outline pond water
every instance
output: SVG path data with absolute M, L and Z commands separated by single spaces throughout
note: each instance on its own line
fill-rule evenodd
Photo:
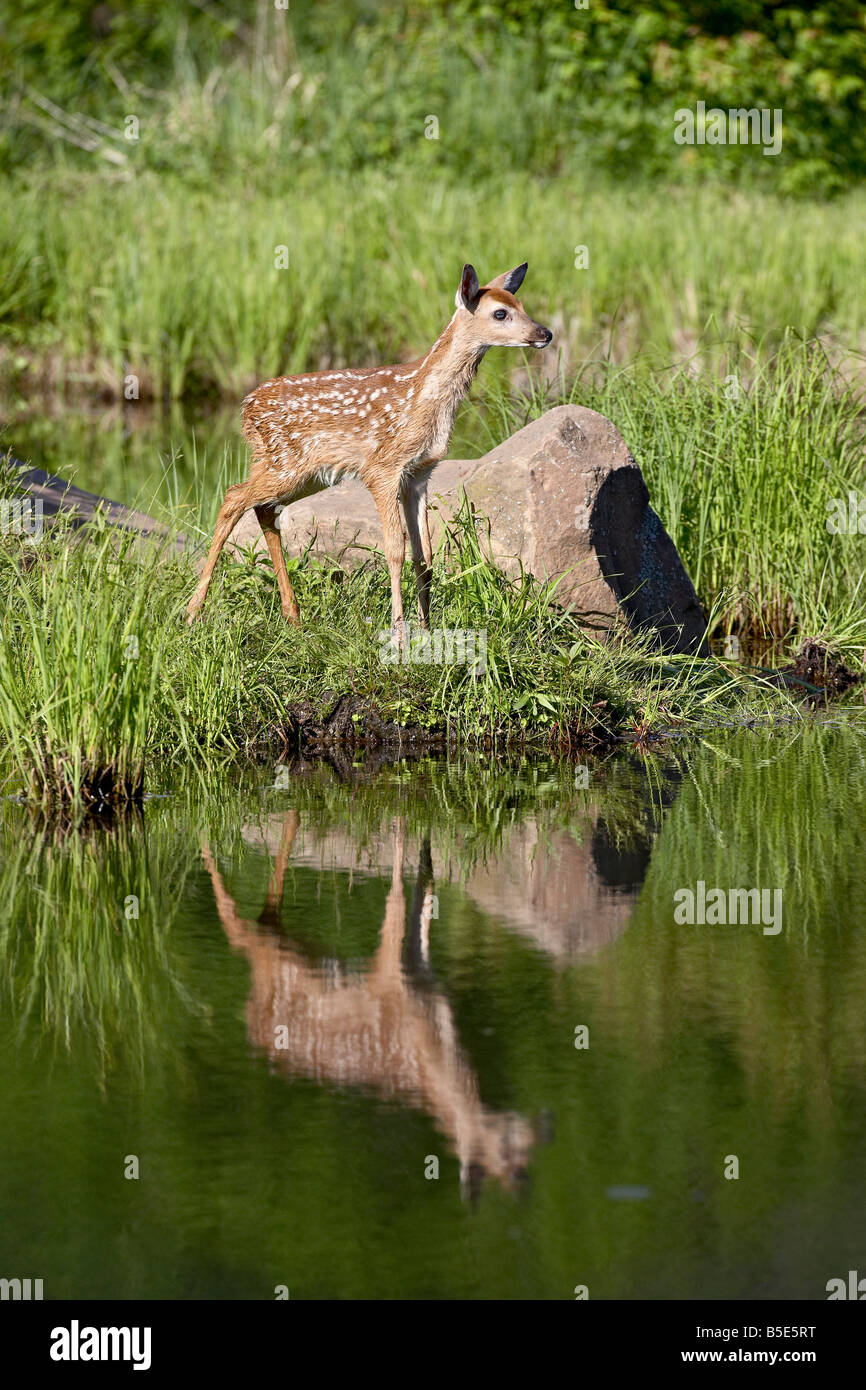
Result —
M 2 802 L 0 1274 L 43 1279 L 45 1298 L 272 1298 L 280 1285 L 294 1298 L 573 1298 L 579 1285 L 593 1298 L 826 1298 L 826 1281 L 864 1267 L 866 1123 L 866 863 L 860 847 L 866 802 L 866 724 L 850 716 L 769 732 L 718 730 L 644 755 L 634 750 L 573 763 L 502 763 L 489 759 L 305 763 L 240 771 L 168 768 L 140 815 L 80 828 L 47 826 L 10 798 Z M 703 889 L 769 889 L 774 915 L 735 925 L 678 923 L 676 902 Z
M 239 476 L 244 467 L 244 451 L 238 410 L 203 406 L 162 412 L 145 403 L 131 403 L 124 407 L 110 405 L 101 410 L 90 404 L 77 409 L 63 405 L 24 415 L 7 414 L 0 444 L 20 460 L 74 482 L 86 490 L 129 505 L 136 503 L 146 510 L 154 500 L 171 503 L 173 494 L 159 481 L 173 459 L 181 489 L 192 484 L 197 466 L 212 476 L 218 474 L 224 455 Z

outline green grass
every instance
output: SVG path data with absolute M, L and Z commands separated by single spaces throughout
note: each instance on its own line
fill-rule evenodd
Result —
M 155 15 L 147 2 L 128 5 L 98 32 L 85 5 L 50 2 L 18 14 L 1 39 L 0 162 L 5 170 L 0 191 L 0 389 L 25 401 L 46 385 L 63 394 L 83 385 L 122 400 L 126 376 L 135 375 L 142 395 L 191 399 L 210 392 L 235 400 L 262 376 L 329 363 L 370 363 L 422 352 L 446 320 L 464 258 L 489 275 L 528 257 L 527 305 L 553 322 L 568 367 L 589 355 L 695 361 L 724 369 L 729 352 L 749 343 L 772 349 L 788 327 L 866 348 L 861 246 L 864 211 L 860 60 L 864 36 L 839 16 L 808 23 L 794 10 L 769 16 L 763 41 L 731 15 L 698 32 L 684 13 L 643 14 L 638 25 L 620 7 L 425 3 L 249 3 L 231 12 L 196 3 Z M 698 99 L 784 107 L 785 151 L 769 160 L 755 147 L 680 147 L 673 142 L 673 111 Z M 275 269 L 275 247 L 288 248 L 288 269 Z M 136 140 L 123 137 L 130 113 L 139 123 Z M 819 195 L 848 186 L 830 207 Z M 425 138 L 435 116 L 439 138 Z
M 862 291 L 862 237 L 866 195 L 858 190 L 835 202 L 829 236 L 826 205 L 792 202 L 769 193 L 677 188 L 652 193 L 584 179 L 539 179 L 515 172 L 473 184 L 409 173 L 398 182 L 375 170 L 338 179 L 327 171 L 306 171 L 283 197 L 231 180 L 204 188 L 149 172 L 128 180 L 41 167 L 6 183 L 0 203 L 0 384 L 13 403 L 31 401 L 45 388 L 64 396 L 85 388 L 123 400 L 127 376 L 135 376 L 140 397 L 196 399 L 204 393 L 238 402 L 248 388 L 270 375 L 344 363 L 360 365 L 408 358 L 425 350 L 447 321 L 464 258 L 487 277 L 526 258 L 531 266 L 523 294 L 528 310 L 554 327 L 556 338 L 544 361 L 571 374 L 586 357 L 661 366 L 678 362 L 726 376 L 744 349 L 770 358 L 790 328 L 805 338 L 823 334 L 835 352 L 866 346 L 866 306 Z M 514 365 L 513 353 L 486 361 L 485 377 Z M 588 247 L 589 267 L 575 269 L 575 246 Z M 275 269 L 275 247 L 288 247 L 288 269 Z
M 237 0 L 230 8 L 192 0 L 167 7 L 138 0 L 94 19 L 90 0 L 29 0 L 5 17 L 0 47 L 0 162 L 26 168 L 60 150 L 76 164 L 130 172 L 154 169 L 204 186 L 237 173 L 280 196 L 299 172 L 322 166 L 338 174 L 373 166 L 455 174 L 473 182 L 517 168 L 561 175 L 616 176 L 630 184 L 703 180 L 769 186 L 791 194 L 831 194 L 863 177 L 866 167 L 864 61 L 866 43 L 859 4 L 691 4 L 670 0 L 632 5 L 594 0 L 580 8 L 568 0 L 293 0 L 283 8 L 268 0 Z M 674 112 L 701 100 L 712 106 L 783 109 L 783 149 L 770 159 L 756 145 L 680 146 L 673 140 Z M 135 140 L 126 139 L 130 114 L 139 122 Z
M 74 799 L 122 799 L 137 795 L 146 766 L 162 757 L 197 768 L 224 756 L 279 753 L 293 737 L 292 702 L 310 699 L 324 714 L 336 695 L 353 694 L 387 721 L 450 734 L 464 744 L 489 742 L 517 748 L 541 748 L 613 732 L 633 723 L 649 729 L 698 721 L 716 714 L 789 710 L 787 699 L 760 681 L 748 681 L 716 661 L 660 657 L 644 642 L 602 644 L 581 632 L 574 618 L 556 607 L 550 586 L 510 581 L 484 561 L 476 531 L 466 517 L 452 529 L 436 561 L 433 627 L 484 632 L 486 662 L 480 670 L 466 662 L 388 664 L 381 659 L 389 620 L 388 583 L 381 557 L 373 557 L 349 576 L 335 566 L 301 559 L 291 562 L 306 624 L 299 632 L 282 623 L 271 567 L 259 556 L 219 567 L 202 620 L 188 630 L 183 609 L 196 580 L 191 560 L 105 529 L 86 540 L 57 526 L 31 546 L 10 535 L 0 546 L 0 589 L 5 607 L 0 656 L 0 723 L 10 769 L 10 787 L 45 805 Z
M 338 695 L 352 695 L 387 722 L 448 734 L 461 742 L 537 749 L 637 727 L 651 730 L 792 711 L 788 699 L 738 663 L 659 657 L 646 642 L 598 643 L 557 607 L 551 586 L 510 581 L 484 561 L 476 528 L 466 513 L 448 535 L 436 559 L 433 627 L 483 633 L 488 657 L 483 671 L 461 662 L 382 664 L 382 637 L 390 623 L 388 585 L 382 556 L 373 555 L 350 575 L 334 564 L 293 556 L 289 562 L 305 619 L 300 633 L 283 625 L 270 563 L 262 554 L 219 565 L 202 621 L 187 630 L 183 609 L 196 580 L 191 558 L 96 526 L 85 540 L 60 524 L 34 545 L 9 535 L 0 544 L 0 595 L 5 609 L 0 654 L 0 720 L 17 786 L 38 802 L 136 794 L 148 769 L 166 757 L 196 766 L 242 753 L 269 756 L 295 738 L 292 704 L 309 700 L 325 715 Z M 823 637 L 858 667 L 866 638 L 860 535 L 834 535 L 827 530 L 828 502 L 863 487 L 862 413 L 856 389 L 818 346 L 788 339 L 771 360 L 739 358 L 726 382 L 682 370 L 650 373 L 590 362 L 570 385 L 517 387 L 491 381 L 461 423 L 483 450 L 548 407 L 566 400 L 589 405 L 617 423 L 644 469 L 653 501 L 695 581 L 714 631 L 773 637 L 788 651 L 804 637 Z M 242 452 L 229 447 L 215 460 L 194 449 L 127 500 L 159 513 L 195 542 L 206 543 L 224 490 L 244 469 Z M 407 564 L 404 595 L 412 612 L 412 578 Z
M 472 6 L 454 9 L 390 6 L 360 16 L 297 6 L 288 29 L 267 5 L 206 39 L 212 16 L 175 36 L 154 30 L 149 83 L 122 84 L 142 16 L 137 10 L 94 55 L 86 85 L 63 55 L 81 39 L 75 14 L 51 12 L 58 99 L 111 127 L 131 104 L 141 117 L 141 139 L 132 145 L 102 130 L 97 143 L 123 157 L 111 161 L 62 141 L 59 120 L 21 92 L 0 123 L 0 149 L 12 154 L 0 201 L 0 391 L 9 414 L 30 412 L 34 460 L 89 488 L 154 511 L 198 540 L 208 535 L 224 489 L 246 469 L 236 426 L 164 422 L 127 471 L 126 426 L 141 421 L 148 398 L 199 412 L 206 399 L 232 408 L 255 382 L 283 372 L 407 359 L 425 350 L 449 317 L 462 260 L 471 258 L 485 277 L 527 258 L 526 308 L 554 328 L 556 349 L 527 364 L 514 353 L 490 353 L 454 436 L 452 456 L 480 453 L 549 406 L 572 400 L 598 409 L 617 425 L 643 468 L 654 506 L 676 543 L 716 632 L 773 638 L 784 647 L 820 635 L 857 660 L 866 643 L 860 536 L 827 532 L 828 502 L 863 490 L 862 376 L 866 310 L 862 287 L 863 188 L 851 187 L 832 203 L 786 193 L 812 188 L 807 133 L 842 110 L 829 84 L 823 118 L 791 100 L 784 157 L 739 150 L 742 179 L 711 152 L 673 147 L 666 123 L 679 88 L 721 100 L 742 68 L 761 86 L 777 58 L 681 33 L 668 71 L 670 35 L 650 23 L 625 50 L 604 16 L 543 15 L 537 43 L 511 15 L 492 37 Z M 654 727 L 779 708 L 785 698 L 732 664 L 663 660 L 639 643 L 600 646 L 580 632 L 542 585 L 510 583 L 481 561 L 474 531 L 461 525 L 437 560 L 434 625 L 487 633 L 488 666 L 381 665 L 378 635 L 389 623 L 384 564 L 374 556 L 354 574 L 295 558 L 305 629 L 298 635 L 283 628 L 267 563 L 221 564 L 202 624 L 187 633 L 181 613 L 195 580 L 190 560 L 138 553 L 131 542 L 105 532 L 83 544 L 60 529 L 34 547 L 0 537 L 0 722 L 16 784 L 39 802 L 75 795 L 132 794 L 161 757 L 192 762 L 282 746 L 293 702 L 352 692 L 389 720 L 455 732 L 462 739 L 541 743 L 563 731 Z M 44 405 L 97 393 L 122 407 L 114 436 L 53 426 Z M 32 84 L 43 38 L 26 19 L 22 32 Z M 817 189 L 846 183 L 823 146 Z M 610 101 L 605 72 L 616 72 L 627 94 Z M 439 140 L 424 139 L 427 112 L 440 116 Z M 636 160 L 647 164 L 640 179 L 617 180 Z

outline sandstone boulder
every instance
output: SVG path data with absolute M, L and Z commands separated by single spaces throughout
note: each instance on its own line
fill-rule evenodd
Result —
M 444 460 L 432 473 L 428 490 L 434 510 L 430 522 L 434 545 L 458 509 L 463 489 L 476 512 L 490 519 L 489 557 L 508 573 L 517 574 L 521 566 L 540 580 L 557 580 L 557 600 L 577 614 L 585 626 L 603 634 L 623 619 L 633 631 L 653 631 L 666 652 L 706 652 L 704 615 L 694 589 L 674 545 L 649 503 L 649 494 L 640 469 L 615 426 L 596 411 L 569 404 L 552 409 L 478 460 Z M 287 553 L 301 555 L 309 546 L 314 554 L 332 556 L 350 568 L 381 545 L 381 532 L 372 498 L 360 482 L 349 482 L 296 503 L 282 512 L 279 523 Z M 229 544 L 236 548 L 264 543 L 253 511 L 239 520 Z

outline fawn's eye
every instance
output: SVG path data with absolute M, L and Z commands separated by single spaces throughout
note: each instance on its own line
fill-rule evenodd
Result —
M 493 318 L 501 321 L 507 318 L 507 311 L 501 308 L 493 311 Z

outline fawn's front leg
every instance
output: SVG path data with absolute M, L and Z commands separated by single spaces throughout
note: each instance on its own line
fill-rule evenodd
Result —
M 430 592 L 432 577 L 432 550 L 427 509 L 427 481 L 430 470 L 405 478 L 402 487 L 402 496 L 406 526 L 409 536 L 416 579 L 419 618 L 421 627 L 426 630 L 429 626 Z
M 392 638 L 402 638 L 404 622 L 401 585 L 403 564 L 405 557 L 405 540 L 398 502 L 399 486 L 396 490 L 390 488 L 373 493 L 383 533 L 384 551 L 389 570 L 391 590 L 391 628 Z

